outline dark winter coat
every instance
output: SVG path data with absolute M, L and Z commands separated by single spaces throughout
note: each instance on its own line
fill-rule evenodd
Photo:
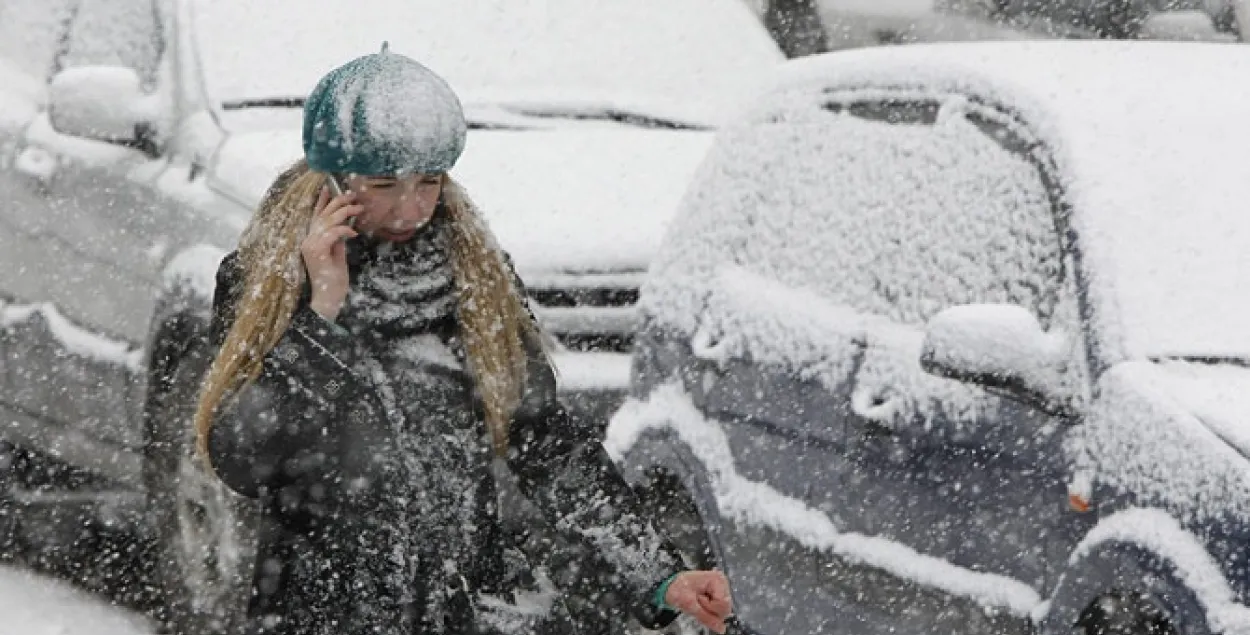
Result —
M 358 338 L 319 317 L 307 304 L 307 289 L 285 334 L 264 359 L 261 377 L 224 405 L 209 436 L 209 456 L 220 478 L 237 493 L 261 499 L 265 511 L 250 610 L 259 632 L 289 634 L 438 633 L 500 632 L 481 620 L 482 597 L 508 597 L 518 576 L 500 530 L 494 481 L 487 461 L 460 463 L 476 487 L 474 521 L 463 527 L 425 527 L 455 534 L 470 548 L 453 553 L 433 539 L 419 561 L 435 568 L 441 560 L 457 564 L 455 575 L 416 574 L 402 598 L 378 585 L 389 554 L 377 553 L 383 532 L 393 529 L 384 493 L 395 488 L 396 473 L 386 467 L 398 451 L 378 381 L 359 372 L 361 359 L 372 355 Z M 524 492 L 563 535 L 594 547 L 600 561 L 581 569 L 586 587 L 611 590 L 603 604 L 623 608 L 647 626 L 657 628 L 676 616 L 653 605 L 654 590 L 680 567 L 674 548 L 656 534 L 592 430 L 576 429 L 557 398 L 555 378 L 546 356 L 532 346 L 525 396 L 511 421 L 508 462 Z M 468 413 L 476 424 L 481 452 L 488 452 L 481 405 L 468 375 L 440 369 L 436 383 L 453 387 L 447 390 L 403 393 L 429 396 L 429 412 Z M 219 267 L 213 310 L 212 339 L 219 347 L 232 321 L 244 278 L 236 254 L 230 254 Z M 441 615 L 428 615 L 428 597 L 448 597 Z M 455 332 L 455 323 L 429 325 L 432 332 Z M 454 580 L 453 588 L 428 588 L 431 580 Z M 407 425 L 432 426 L 442 422 L 430 418 Z M 449 501 L 459 492 L 441 492 Z

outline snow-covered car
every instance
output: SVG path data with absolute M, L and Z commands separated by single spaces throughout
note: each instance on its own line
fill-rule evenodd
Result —
M 938 0 L 938 4 L 961 9 L 986 10 L 992 18 L 1013 27 L 1039 29 L 1058 37 L 1079 37 L 1163 39 L 1214 41 L 1241 41 L 1248 17 L 1246 0 L 1050 0 L 1046 2 L 1034 2 L 1030 0 Z
M 608 425 L 607 445 L 637 488 L 648 492 L 694 559 L 726 568 L 743 624 L 770 635 L 818 633 L 1013 632 L 1033 626 L 1041 633 L 1250 633 L 1246 546 L 1250 540 L 1250 332 L 1244 321 L 1250 274 L 1250 163 L 1239 159 L 1250 144 L 1250 49 L 1222 44 L 1042 41 L 873 48 L 787 62 L 776 83 L 735 121 L 721 127 L 643 284 L 631 397 Z
M 515 0 L 508 3 L 375 0 L 299 0 L 256 2 L 241 0 L 76 0 L 46 92 L 47 107 L 29 121 L 0 174 L 0 365 L 0 437 L 20 460 L 0 463 L 40 467 L 0 474 L 19 488 L 5 500 L 52 505 L 74 501 L 158 540 L 158 580 L 202 614 L 242 615 L 231 603 L 247 585 L 249 524 L 232 520 L 249 507 L 228 493 L 191 457 L 188 412 L 207 361 L 204 338 L 217 263 L 235 241 L 272 178 L 300 156 L 301 101 L 323 73 L 347 60 L 388 46 L 436 68 L 461 95 L 471 125 L 466 150 L 454 173 L 473 195 L 528 285 L 535 311 L 563 347 L 557 354 L 565 397 L 588 408 L 626 385 L 638 285 L 689 178 L 711 142 L 711 129 L 747 86 L 765 76 L 783 56 L 748 10 L 735 0 Z M 50 463 L 75 476 L 76 490 L 67 494 L 40 476 Z

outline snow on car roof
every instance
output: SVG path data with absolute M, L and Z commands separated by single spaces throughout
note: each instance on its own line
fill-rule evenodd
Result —
M 202 0 L 196 5 L 195 28 L 210 94 L 223 101 L 305 96 L 322 74 L 356 56 L 376 52 L 386 39 L 392 51 L 413 57 L 444 77 L 467 103 L 479 93 L 533 91 L 621 98 L 679 95 L 705 102 L 741 95 L 740 91 L 758 81 L 784 58 L 762 26 L 738 0 L 512 0 L 508 2 L 447 2 L 440 0 L 358 0 L 347 13 L 339 0 L 292 0 L 259 3 L 242 0 Z
M 1242 158 L 1250 143 L 1250 49 L 1236 45 L 1151 42 L 1040 42 L 917 45 L 857 50 L 798 60 L 783 66 L 776 90 L 762 101 L 765 106 L 784 100 L 790 90 L 899 86 L 937 93 L 952 92 L 976 95 L 1014 109 L 1049 146 L 1072 205 L 1099 329 L 1108 339 L 1110 358 L 1180 354 L 1250 355 L 1250 329 L 1245 328 L 1242 296 L 1250 286 L 1250 216 L 1243 209 L 1250 199 L 1250 162 Z

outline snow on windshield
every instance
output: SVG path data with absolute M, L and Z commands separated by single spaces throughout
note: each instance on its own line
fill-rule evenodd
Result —
M 362 0 L 353 3 L 349 14 L 337 0 L 294 0 L 257 3 L 244 0 L 200 1 L 194 26 L 210 90 L 220 101 L 305 96 L 322 74 L 350 59 L 379 50 L 383 40 L 389 41 L 391 50 L 415 58 L 444 76 L 459 93 L 538 91 L 616 96 L 645 95 L 692 95 L 707 100 L 739 91 L 741 82 L 754 82 L 782 56 L 750 12 L 736 0 L 521 0 L 473 2 Z

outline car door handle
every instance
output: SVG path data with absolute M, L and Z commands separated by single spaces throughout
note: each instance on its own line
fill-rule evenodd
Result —
M 58 165 L 56 157 L 46 149 L 35 146 L 27 146 L 21 150 L 14 161 L 14 169 L 20 174 L 44 184 L 50 182 L 56 172 Z
M 860 383 L 853 390 L 851 396 L 851 410 L 856 416 L 878 428 L 877 432 L 895 432 L 900 425 L 907 407 L 905 395 L 890 385 L 869 386 Z

